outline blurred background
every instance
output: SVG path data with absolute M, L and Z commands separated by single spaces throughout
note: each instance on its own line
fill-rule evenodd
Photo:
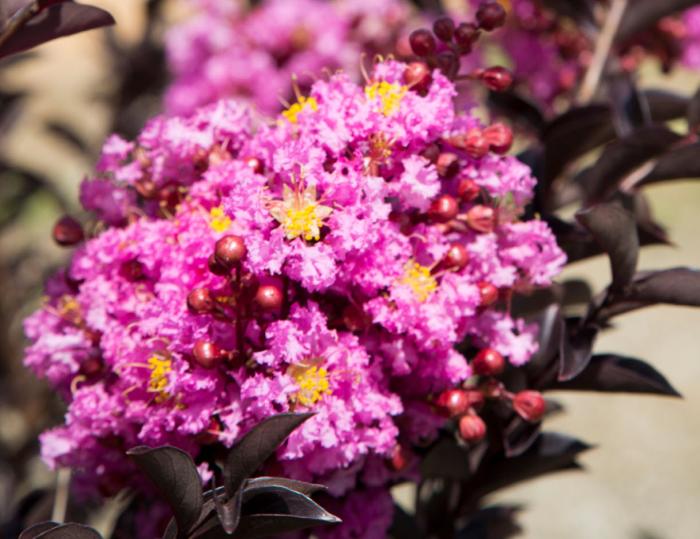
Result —
M 54 221 L 65 212 L 78 213 L 78 184 L 93 167 L 104 137 L 114 131 L 131 138 L 138 131 L 146 118 L 158 112 L 167 76 L 161 45 L 168 24 L 187 15 L 177 0 L 91 0 L 112 13 L 118 24 L 113 29 L 94 31 L 49 43 L 22 55 L 0 62 L 0 524 L 18 509 L 18 502 L 32 491 L 53 485 L 56 476 L 38 460 L 38 432 L 61 421 L 64 407 L 22 365 L 22 319 L 39 304 L 44 280 L 69 254 L 55 245 L 49 235 Z M 694 539 L 700 536 L 700 470 L 695 461 L 700 452 L 700 311 L 675 307 L 655 307 L 624 316 L 599 342 L 596 352 L 615 350 L 647 360 L 665 373 L 671 383 L 684 395 L 684 400 L 651 397 L 556 394 L 567 409 L 550 422 L 548 428 L 570 433 L 599 447 L 582 457 L 588 471 L 563 473 L 500 492 L 494 501 L 523 504 L 522 521 L 527 538 L 645 538 Z M 643 252 L 640 268 L 650 269 L 680 265 L 700 266 L 700 184 L 690 181 L 667 184 L 647 190 L 659 221 L 666 225 L 677 247 L 651 247 Z M 598 291 L 608 282 L 608 263 L 602 258 L 568 267 L 563 277 L 587 279 Z M 660 81 L 654 67 L 642 72 L 648 83 L 691 94 L 700 82 L 700 76 L 679 70 Z

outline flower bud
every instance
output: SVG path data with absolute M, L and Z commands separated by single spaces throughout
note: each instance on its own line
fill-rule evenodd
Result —
M 410 454 L 408 450 L 401 444 L 397 443 L 393 449 L 391 456 L 388 463 L 390 468 L 394 471 L 398 472 L 402 471 L 406 469 L 409 463 L 410 458 Z
M 457 155 L 451 152 L 444 152 L 439 154 L 436 163 L 436 168 L 439 175 L 445 178 L 450 178 L 455 176 L 459 171 L 460 166 L 459 163 L 459 159 Z
M 480 189 L 474 180 L 467 178 L 462 178 L 459 182 L 457 189 L 457 193 L 461 200 L 465 202 L 472 202 L 478 197 L 480 193 Z
M 195 343 L 193 350 L 193 355 L 197 364 L 203 368 L 210 369 L 216 366 L 224 357 L 225 353 L 222 349 L 212 342 L 204 340 L 200 340 Z
M 442 195 L 433 201 L 429 211 L 429 214 L 432 219 L 437 222 L 447 222 L 455 218 L 459 211 L 459 207 L 455 198 L 450 195 Z
M 255 296 L 255 301 L 263 310 L 270 311 L 274 311 L 280 309 L 282 305 L 284 297 L 281 288 L 275 284 L 264 284 L 259 286 Z
M 244 161 L 249 168 L 256 174 L 262 174 L 264 171 L 264 163 L 258 157 L 251 156 L 244 159 Z
M 59 219 L 54 226 L 52 235 L 55 242 L 60 245 L 65 247 L 72 246 L 84 240 L 84 233 L 81 224 L 75 219 L 67 215 Z
M 454 34 L 455 29 L 455 25 L 453 20 L 449 17 L 442 17 L 433 22 L 433 32 L 437 38 L 446 43 L 451 41 Z
M 460 243 L 455 242 L 451 244 L 444 258 L 444 263 L 447 268 L 459 270 L 465 267 L 469 260 L 469 256 L 466 247 Z
M 473 44 L 477 39 L 479 35 L 479 30 L 476 25 L 469 23 L 461 23 L 456 29 L 454 33 L 454 40 L 463 52 L 469 52 L 471 49 Z
M 505 361 L 502 355 L 492 348 L 485 348 L 478 353 L 472 361 L 471 365 L 475 374 L 483 376 L 495 376 L 501 374 L 505 367 Z
M 484 233 L 490 233 L 494 230 L 496 222 L 496 214 L 494 209 L 488 206 L 480 205 L 476 205 L 467 212 L 466 219 L 468 226 L 477 232 Z
M 228 235 L 223 237 L 216 242 L 214 254 L 217 261 L 223 266 L 229 268 L 234 266 L 244 259 L 247 253 L 247 249 L 243 240 L 241 237 L 233 235 Z
M 144 266 L 137 259 L 132 259 L 122 263 L 119 271 L 121 276 L 125 279 L 130 282 L 136 282 L 144 279 L 145 275 Z
M 430 31 L 426 29 L 419 29 L 412 32 L 409 37 L 411 48 L 416 55 L 424 57 L 434 54 L 437 45 L 434 37 Z
M 546 408 L 546 404 L 545 400 L 540 392 L 532 390 L 524 390 L 516 394 L 513 400 L 513 407 L 517 414 L 527 421 L 532 422 L 537 422 L 541 420 L 544 415 Z
M 510 71 L 504 67 L 496 66 L 484 70 L 479 73 L 479 77 L 487 88 L 496 92 L 501 92 L 507 90 L 513 84 L 513 77 Z
M 487 31 L 491 31 L 504 25 L 506 20 L 506 10 L 497 2 L 487 2 L 481 4 L 476 14 L 476 19 L 480 27 Z
M 198 288 L 193 290 L 188 294 L 187 301 L 188 308 L 194 313 L 201 314 L 211 312 L 215 307 L 214 301 L 211 297 L 209 289 L 204 288 Z
M 470 407 L 470 402 L 469 397 L 466 391 L 462 389 L 451 389 L 442 392 L 435 401 L 437 406 L 449 417 L 455 417 L 467 413 Z
M 483 420 L 478 415 L 463 415 L 459 421 L 459 434 L 462 439 L 467 442 L 472 443 L 481 441 L 486 436 L 486 426 Z
M 416 61 L 408 64 L 403 74 L 403 81 L 413 90 L 420 93 L 424 93 L 428 91 L 432 82 L 432 75 L 429 67 L 424 62 Z
M 483 133 L 486 140 L 489 143 L 491 150 L 499 154 L 506 154 L 510 149 L 513 142 L 513 134 L 511 129 L 503 124 L 499 123 L 496 123 L 484 129 Z
M 468 133 L 464 141 L 464 146 L 465 150 L 470 157 L 477 159 L 484 157 L 489 152 L 490 148 L 489 142 L 480 130 L 474 129 Z
M 208 262 L 208 268 L 210 272 L 216 275 L 223 276 L 229 274 L 229 269 L 221 264 L 216 258 L 214 254 L 211 254 L 208 259 L 207 264 Z
M 499 294 L 498 288 L 492 284 L 488 282 L 482 281 L 477 284 L 480 296 L 480 307 L 488 307 L 494 304 L 498 300 Z

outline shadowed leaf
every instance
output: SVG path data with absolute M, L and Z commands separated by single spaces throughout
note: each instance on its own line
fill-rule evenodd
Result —
M 649 106 L 652 122 L 660 123 L 665 122 L 671 119 L 683 117 L 686 113 L 689 102 L 689 97 L 664 90 L 653 89 L 651 90 L 643 90 L 642 94 Z
M 246 488 L 257 488 L 271 486 L 281 486 L 308 496 L 318 492 L 326 491 L 327 487 L 323 485 L 311 483 L 289 479 L 281 477 L 256 477 L 248 480 L 246 484 Z
M 169 505 L 174 513 L 178 528 L 178 537 L 185 537 L 187 532 L 199 519 L 203 503 L 201 481 L 197 468 L 189 454 L 177 448 L 170 446 L 154 448 L 139 446 L 128 451 L 128 453 L 151 480 L 160 492 L 163 498 Z
M 504 539 L 519 536 L 523 531 L 516 519 L 517 515 L 523 508 L 519 506 L 493 506 L 481 509 L 469 518 L 467 525 L 461 530 L 457 532 L 455 539 Z
M 593 345 L 598 332 L 597 328 L 589 326 L 578 328 L 572 333 L 566 330 L 566 321 L 561 320 L 562 325 L 559 372 L 558 377 L 559 380 L 569 380 L 575 377 L 585 369 L 589 362 L 592 355 Z
M 393 519 L 391 527 L 389 531 L 389 536 L 393 539 L 423 539 L 425 535 L 420 528 L 414 516 L 408 513 L 400 506 L 395 503 L 394 508 Z
M 700 306 L 700 271 L 691 268 L 680 267 L 660 271 L 644 273 L 634 280 L 624 299 L 648 303 L 661 303 L 691 306 Z
M 25 530 L 19 535 L 18 539 L 33 539 L 37 537 L 42 533 L 59 526 L 59 524 L 55 522 L 41 522 L 30 527 Z
M 620 25 L 618 32 L 615 39 L 618 44 L 628 40 L 638 33 L 647 29 L 658 22 L 662 18 L 684 10 L 700 3 L 698 0 L 636 0 L 629 3 Z
M 542 423 L 533 423 L 525 421 L 519 416 L 514 414 L 506 426 L 503 430 L 503 441 L 506 457 L 512 457 L 519 456 L 529 449 L 538 437 Z
M 276 450 L 289 435 L 306 420 L 314 414 L 294 414 L 288 413 L 270 417 L 257 425 L 236 444 L 232 448 L 229 453 L 224 474 L 224 485 L 229 498 L 242 486 L 244 481 L 254 473 Z
M 490 92 L 488 98 L 488 104 L 498 113 L 503 115 L 510 121 L 518 121 L 524 124 L 535 132 L 539 133 L 544 126 L 545 122 L 544 117 L 542 112 L 536 104 L 513 92 Z
M 697 131 L 700 126 L 700 87 L 691 99 L 687 107 L 687 111 L 688 129 L 691 133 Z
M 40 534 L 35 536 L 38 539 L 102 539 L 102 537 L 97 531 L 90 527 L 73 523 L 69 523 L 56 526 Z
M 658 158 L 649 174 L 640 181 L 637 185 L 644 185 L 658 182 L 668 180 L 692 178 L 700 178 L 700 161 L 697 157 L 700 152 L 700 143 L 692 143 L 669 152 Z
M 635 219 L 631 213 L 617 204 L 609 203 L 603 203 L 578 212 L 576 216 L 577 220 L 590 231 L 596 241 L 609 256 L 612 274 L 611 290 L 619 290 L 629 283 L 634 275 L 637 265 L 639 250 L 639 241 Z
M 665 377 L 648 364 L 640 360 L 611 354 L 593 355 L 588 366 L 573 380 L 552 384 L 549 389 L 557 390 L 561 389 L 570 390 L 612 392 L 641 393 L 647 393 L 679 397 L 680 395 L 670 384 Z
M 643 94 L 639 92 L 631 76 L 627 73 L 618 73 L 608 77 L 608 93 L 612 108 L 614 125 L 618 136 L 628 136 L 636 129 L 649 124 L 652 120 L 649 106 Z
M 52 5 L 41 11 L 15 32 L 0 48 L 0 57 L 20 52 L 48 41 L 80 32 L 114 24 L 114 19 L 109 13 L 96 7 L 68 2 Z
M 452 438 L 444 438 L 433 447 L 430 450 L 420 462 L 421 472 L 421 476 L 425 478 L 441 478 L 468 479 L 472 474 L 469 462 L 469 452 L 465 449 L 458 446 Z

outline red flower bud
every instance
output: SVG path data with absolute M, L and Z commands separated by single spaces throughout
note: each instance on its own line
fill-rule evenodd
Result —
M 119 272 L 121 276 L 125 279 L 130 282 L 136 282 L 141 280 L 145 278 L 145 274 L 144 267 L 138 260 L 134 259 L 123 262 L 121 265 Z
M 477 198 L 480 193 L 480 189 L 478 185 L 472 179 L 466 178 L 462 178 L 459 182 L 457 189 L 458 195 L 462 201 L 467 202 L 471 202 Z
M 398 472 L 402 471 L 406 469 L 409 463 L 410 459 L 410 454 L 409 450 L 402 445 L 397 443 L 393 449 L 391 456 L 388 463 L 390 468 L 394 471 Z
M 546 404 L 545 400 L 540 392 L 532 390 L 524 390 L 516 394 L 513 400 L 513 407 L 517 414 L 521 416 L 525 420 L 531 422 L 539 422 L 544 415 L 546 408 Z
M 72 246 L 84 240 L 84 233 L 81 224 L 75 219 L 66 215 L 59 219 L 54 226 L 52 235 L 55 242 L 62 246 Z
M 471 23 L 461 23 L 456 29 L 454 33 L 454 38 L 461 51 L 466 53 L 470 51 L 474 42 L 478 39 L 479 33 L 477 26 Z
M 484 131 L 484 136 L 493 151 L 499 154 L 506 154 L 510 149 L 513 142 L 513 134 L 511 129 L 503 124 L 497 123 L 487 127 Z
M 264 165 L 263 161 L 256 157 L 251 156 L 244 159 L 246 164 L 254 173 L 258 174 L 262 174 L 264 171 Z
M 459 170 L 459 159 L 457 155 L 451 152 L 444 152 L 439 154 L 436 163 L 436 168 L 439 175 L 445 178 L 450 178 L 455 176 Z
M 209 341 L 200 340 L 195 343 L 193 350 L 194 358 L 197 364 L 208 369 L 215 367 L 225 356 L 225 352 L 215 344 Z
M 479 77 L 487 88 L 496 92 L 501 92 L 507 90 L 512 85 L 513 77 L 510 71 L 504 67 L 496 66 L 484 70 L 479 73 Z
M 455 417 L 467 413 L 470 407 L 470 402 L 469 397 L 466 391 L 461 389 L 451 389 L 442 392 L 435 401 L 437 406 L 449 417 Z
M 480 307 L 488 307 L 494 304 L 498 300 L 499 294 L 498 288 L 492 284 L 487 282 L 482 281 L 477 284 L 479 290 L 480 298 Z
M 454 34 L 455 29 L 455 25 L 453 20 L 449 17 L 442 17 L 433 22 L 433 32 L 437 38 L 444 42 L 450 42 Z
M 465 150 L 470 157 L 477 159 L 484 157 L 490 151 L 490 145 L 483 132 L 475 129 L 468 133 L 464 141 L 464 146 Z
M 423 62 L 416 61 L 409 63 L 404 71 L 403 76 L 404 82 L 413 90 L 420 93 L 424 93 L 428 91 L 432 82 L 432 75 L 429 67 Z
M 488 206 L 480 205 L 476 205 L 467 212 L 466 219 L 468 226 L 477 232 L 484 233 L 488 233 L 493 232 L 496 224 L 496 213 L 494 209 Z
M 228 268 L 232 267 L 244 259 L 247 253 L 247 249 L 243 240 L 241 237 L 233 235 L 228 235 L 223 237 L 216 242 L 214 254 L 217 261 L 223 266 Z
M 200 314 L 204 313 L 208 313 L 213 310 L 215 305 L 214 301 L 211 297 L 209 289 L 204 288 L 198 288 L 193 290 L 188 294 L 187 301 L 188 307 L 192 312 Z
M 430 217 L 437 222 L 447 222 L 455 218 L 459 211 L 459 206 L 455 198 L 450 195 L 442 195 L 433 201 L 429 211 Z
M 229 274 L 229 268 L 226 267 L 219 263 L 214 254 L 209 256 L 207 263 L 209 271 L 214 274 L 222 276 Z
M 281 288 L 274 284 L 266 284 L 259 286 L 255 296 L 255 301 L 263 310 L 270 311 L 274 311 L 280 309 L 282 305 L 284 297 Z
M 466 266 L 469 260 L 469 256 L 467 250 L 463 244 L 455 242 L 451 244 L 449 249 L 444 258 L 444 263 L 447 268 L 460 270 Z
M 481 4 L 476 14 L 476 19 L 480 27 L 485 30 L 490 31 L 502 26 L 505 24 L 506 16 L 506 11 L 498 2 L 488 2 Z
M 471 364 L 473 370 L 475 374 L 483 376 L 495 376 L 502 373 L 505 367 L 505 361 L 502 355 L 493 349 L 489 348 L 483 349 L 476 355 Z
M 412 32 L 409 37 L 411 48 L 416 55 L 424 57 L 434 54 L 437 45 L 434 37 L 430 31 L 426 29 L 419 29 Z
M 486 436 L 486 426 L 483 420 L 478 415 L 463 415 L 459 421 L 459 432 L 460 436 L 464 441 L 472 443 L 480 441 Z

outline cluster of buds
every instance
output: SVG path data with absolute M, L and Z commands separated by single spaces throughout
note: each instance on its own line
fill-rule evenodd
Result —
M 498 66 L 475 70 L 467 74 L 460 74 L 460 58 L 471 53 L 474 45 L 479 38 L 482 32 L 490 32 L 504 25 L 506 18 L 506 10 L 497 2 L 490 1 L 482 3 L 477 12 L 475 21 L 456 24 L 451 17 L 438 18 L 434 23 L 432 29 L 423 28 L 413 31 L 408 38 L 414 61 L 410 63 L 404 77 L 405 83 L 419 91 L 426 91 L 431 82 L 431 70 L 438 69 L 451 80 L 471 79 L 481 81 L 490 91 L 506 91 L 512 84 L 512 75 L 506 68 Z

